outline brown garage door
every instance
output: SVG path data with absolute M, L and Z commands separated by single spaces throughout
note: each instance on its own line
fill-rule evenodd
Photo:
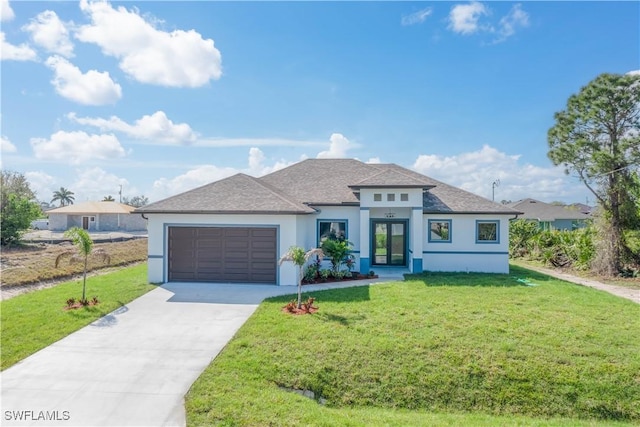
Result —
M 277 242 L 276 228 L 230 227 L 170 227 L 168 244 L 169 258 L 168 274 L 169 281 L 259 283 L 276 284 Z

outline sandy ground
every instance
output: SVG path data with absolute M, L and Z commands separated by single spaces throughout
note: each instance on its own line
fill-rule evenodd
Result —
M 620 297 L 628 299 L 636 303 L 640 304 L 640 290 L 602 283 L 598 281 L 583 278 L 562 272 L 547 268 L 528 265 L 522 267 L 532 270 L 563 280 L 585 286 L 604 291 Z

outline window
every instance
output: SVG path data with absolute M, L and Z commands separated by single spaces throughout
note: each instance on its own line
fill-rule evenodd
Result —
M 347 220 L 318 220 L 318 248 L 324 240 L 329 239 L 347 239 Z
M 393 193 L 388 193 L 387 196 L 387 201 L 395 201 L 395 194 Z
M 409 197 L 408 193 L 401 193 L 400 198 L 400 200 L 405 202 L 409 201 Z
M 428 220 L 428 241 L 438 243 L 438 242 L 447 243 L 451 243 L 451 220 Z
M 382 200 L 382 195 L 379 193 L 374 193 L 374 201 L 378 201 L 378 202 Z
M 496 221 L 476 221 L 476 243 L 499 243 L 499 221 L 495 220 Z

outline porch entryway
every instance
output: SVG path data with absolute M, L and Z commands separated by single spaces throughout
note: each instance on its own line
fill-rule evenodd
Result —
M 372 264 L 378 266 L 407 266 L 407 231 L 408 225 L 407 221 L 393 220 L 372 220 L 372 233 L 373 241 L 371 245 L 373 249 L 372 260 Z

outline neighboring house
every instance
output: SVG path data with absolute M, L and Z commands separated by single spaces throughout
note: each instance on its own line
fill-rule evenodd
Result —
M 546 203 L 530 198 L 511 203 L 507 206 L 524 213 L 519 218 L 538 222 L 540 228 L 546 230 L 571 230 L 585 227 L 591 217 L 589 213 L 585 213 L 581 209 L 566 207 Z
M 301 162 L 259 178 L 239 174 L 136 209 L 148 219 L 148 277 L 152 283 L 201 281 L 208 282 L 263 283 L 291 285 L 297 284 L 297 270 L 291 262 L 278 265 L 278 260 L 292 245 L 308 249 L 317 247 L 324 238 L 343 235 L 352 243 L 356 270 L 365 273 L 393 268 L 408 272 L 449 271 L 507 273 L 509 220 L 518 215 L 518 211 L 448 185 L 394 164 L 369 164 L 347 159 L 312 159 Z
M 54 231 L 64 231 L 72 227 L 79 227 L 89 231 L 144 231 L 147 227 L 146 221 L 141 215 L 132 213 L 135 209 L 134 207 L 124 204 L 108 201 L 98 201 L 94 202 L 84 202 L 49 210 L 46 212 L 49 217 L 49 230 Z

